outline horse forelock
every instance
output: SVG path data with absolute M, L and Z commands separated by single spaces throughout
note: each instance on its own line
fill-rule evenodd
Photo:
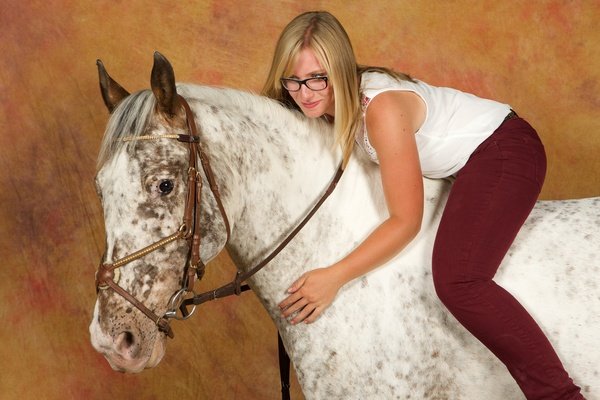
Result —
M 99 152 L 97 163 L 97 171 L 101 168 L 108 159 L 124 148 L 129 152 L 133 147 L 135 141 L 123 141 L 122 138 L 127 137 L 134 139 L 144 133 L 155 108 L 156 101 L 153 93 L 149 90 L 143 90 L 132 94 L 126 98 L 115 108 L 107 124 Z

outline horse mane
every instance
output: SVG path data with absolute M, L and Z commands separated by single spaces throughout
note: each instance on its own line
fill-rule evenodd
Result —
M 275 100 L 249 92 L 237 89 L 180 83 L 176 85 L 178 93 L 192 103 L 196 100 L 211 106 L 226 108 L 243 115 L 267 115 L 269 125 L 277 124 L 283 135 L 287 132 L 293 132 L 296 137 L 319 137 L 327 145 L 332 148 L 334 143 L 330 125 L 322 119 L 314 119 L 305 117 L 301 112 L 287 108 Z M 115 154 L 123 149 L 129 152 L 133 151 L 136 137 L 143 135 L 155 109 L 156 101 L 151 90 L 145 89 L 134 93 L 127 97 L 117 105 L 109 119 L 100 148 L 97 163 L 97 171 Z M 120 140 L 125 137 L 132 140 Z M 201 115 L 196 118 L 201 119 Z
M 331 125 L 321 118 L 309 118 L 305 116 L 298 110 L 288 108 L 276 100 L 248 91 L 231 88 L 188 84 L 178 84 L 177 88 L 178 92 L 187 99 L 197 100 L 207 104 L 224 108 L 248 116 L 257 115 L 264 116 L 270 127 L 279 128 L 282 133 L 293 132 L 295 136 L 323 136 L 328 144 L 333 145 L 333 135 L 331 131 Z

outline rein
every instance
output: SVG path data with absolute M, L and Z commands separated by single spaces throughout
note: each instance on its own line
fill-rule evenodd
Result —
M 196 306 L 209 301 L 233 295 L 238 295 L 242 292 L 250 288 L 246 285 L 241 286 L 243 282 L 247 280 L 258 272 L 264 267 L 276 256 L 281 252 L 312 217 L 333 191 L 338 182 L 344 170 L 340 166 L 326 191 L 315 205 L 300 223 L 296 227 L 266 258 L 251 269 L 243 273 L 238 271 L 233 281 L 214 290 L 205 292 L 183 301 L 181 307 L 191 305 Z
M 176 139 L 189 145 L 188 188 L 183 221 L 178 230 L 170 235 L 141 249 L 111 263 L 102 263 L 96 273 L 96 292 L 110 288 L 125 299 L 156 323 L 160 331 L 173 339 L 174 335 L 168 319 L 186 320 L 194 313 L 196 306 L 208 301 L 233 295 L 239 295 L 250 287 L 242 284 L 258 272 L 282 251 L 312 217 L 333 191 L 340 179 L 343 172 L 341 163 L 333 179 L 322 196 L 305 217 L 265 259 L 246 272 L 237 272 L 233 281 L 216 289 L 196 295 L 193 289 L 196 277 L 201 280 L 205 270 L 205 266 L 200 258 L 200 222 L 202 179 L 197 168 L 197 159 L 199 158 L 211 191 L 215 199 L 225 226 L 227 235 L 226 244 L 231 236 L 229 221 L 226 214 L 208 157 L 201 148 L 193 113 L 183 96 L 177 96 L 185 111 L 188 134 L 176 135 L 152 135 L 120 139 L 124 141 L 135 140 L 151 140 L 165 138 Z M 181 289 L 175 292 L 169 300 L 167 310 L 163 316 L 158 315 L 147 307 L 119 285 L 120 268 L 177 240 L 187 240 L 190 246 Z M 185 299 L 190 292 L 193 296 Z M 181 311 L 181 317 L 177 313 L 177 309 Z M 188 310 L 189 305 L 192 309 Z

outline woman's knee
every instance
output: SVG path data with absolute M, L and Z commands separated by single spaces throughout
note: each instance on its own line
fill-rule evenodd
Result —
M 447 263 L 446 265 L 436 262 L 434 257 L 434 261 L 432 264 L 432 274 L 434 287 L 438 297 L 446 307 L 451 308 L 453 304 L 455 304 L 458 290 L 457 279 L 453 277 Z

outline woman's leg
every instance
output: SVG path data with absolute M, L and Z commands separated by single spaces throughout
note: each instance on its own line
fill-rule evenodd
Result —
M 433 278 L 438 296 L 454 316 L 462 324 L 504 363 L 528 399 L 582 399 L 578 387 L 574 385 L 546 337 L 534 320 L 514 297 L 492 280 L 497 269 L 537 199 L 545 176 L 546 160 L 543 146 L 532 127 L 521 119 L 513 119 L 506 122 L 474 152 L 467 164 L 459 173 L 451 191 L 437 234 L 433 254 Z

